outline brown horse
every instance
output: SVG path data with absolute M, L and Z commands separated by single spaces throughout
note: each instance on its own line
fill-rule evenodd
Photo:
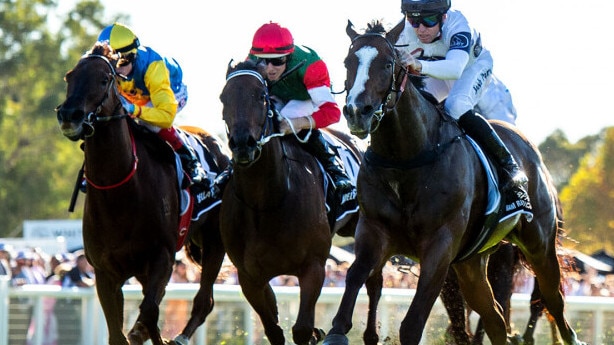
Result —
M 293 275 L 298 277 L 300 289 L 300 304 L 297 318 L 292 330 L 294 344 L 314 344 L 322 338 L 323 331 L 314 327 L 316 303 L 321 291 L 325 275 L 325 263 L 329 255 L 333 233 L 352 235 L 358 218 L 357 211 L 338 221 L 332 230 L 327 217 L 324 185 L 326 177 L 315 158 L 304 150 L 294 135 L 282 136 L 278 133 L 279 119 L 269 97 L 267 84 L 262 75 L 264 66 L 247 61 L 228 68 L 226 84 L 220 97 L 223 105 L 223 117 L 228 129 L 229 146 L 232 152 L 234 172 L 224 192 L 220 218 L 222 238 L 228 255 L 238 270 L 238 278 L 244 295 L 259 316 L 269 342 L 274 345 L 286 344 L 283 331 L 278 324 L 278 312 L 275 295 L 269 283 L 272 278 L 281 275 Z M 327 133 L 336 135 L 352 148 L 358 161 L 364 152 L 350 139 L 350 135 L 331 130 Z
M 399 62 L 394 43 L 402 30 L 404 21 L 387 33 L 380 22 L 373 22 L 364 34 L 358 34 L 349 22 L 346 31 L 352 41 L 345 62 L 347 71 L 345 115 L 351 132 L 361 138 L 371 135 L 371 142 L 358 176 L 358 192 L 360 216 L 355 235 L 356 259 L 348 271 L 345 291 L 325 344 L 348 344 L 346 335 L 352 326 L 352 315 L 359 289 L 366 283 L 369 300 L 367 327 L 363 336 L 365 344 L 377 344 L 376 311 L 382 288 L 382 267 L 391 255 L 402 254 L 420 263 L 420 276 L 415 295 L 400 328 L 399 337 L 401 344 L 419 344 L 426 322 L 450 269 L 456 273 L 459 285 L 467 304 L 481 316 L 486 334 L 494 345 L 508 344 L 507 327 L 501 310 L 496 305 L 486 274 L 489 250 L 504 238 L 518 246 L 537 277 L 545 305 L 556 321 L 561 337 L 566 344 L 582 344 L 564 316 L 565 302 L 560 290 L 560 269 L 556 251 L 557 221 L 555 200 L 556 196 L 537 148 L 515 128 L 501 122 L 492 123 L 531 180 L 528 189 L 534 212 L 532 222 L 517 215 L 499 223 L 477 249 L 473 250 L 483 228 L 487 203 L 487 178 L 486 171 L 475 149 L 454 120 L 437 109 L 408 79 L 415 80 Z
M 156 345 L 165 344 L 158 330 L 159 306 L 170 277 L 177 247 L 180 214 L 179 183 L 173 150 L 153 133 L 144 131 L 131 120 L 122 107 L 115 81 L 114 61 L 108 46 L 97 44 L 66 74 L 67 94 L 66 101 L 57 108 L 57 116 L 62 133 L 71 140 L 84 140 L 85 168 L 88 183 L 83 215 L 83 236 L 85 252 L 89 261 L 95 269 L 97 293 L 107 322 L 110 345 L 142 344 L 149 339 Z M 140 282 L 144 296 L 138 317 L 127 338 L 123 332 L 124 316 L 122 286 L 132 276 Z M 191 231 L 203 233 L 210 228 L 217 232 L 218 217 L 213 211 L 192 224 Z M 215 158 L 224 166 L 224 160 L 223 155 Z M 203 131 L 201 139 L 210 140 Z

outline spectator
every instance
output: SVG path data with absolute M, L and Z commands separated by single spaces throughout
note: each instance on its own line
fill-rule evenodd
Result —
M 11 246 L 3 243 L 0 243 L 0 276 L 2 275 L 7 276 L 12 279 L 11 255 Z
M 84 253 L 80 252 L 76 254 L 76 262 L 74 267 L 68 272 L 64 278 L 62 285 L 64 288 L 73 287 L 94 287 L 94 272 L 93 268 L 89 263 Z

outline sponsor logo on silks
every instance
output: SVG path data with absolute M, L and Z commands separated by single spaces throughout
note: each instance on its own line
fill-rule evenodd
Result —
M 213 198 L 213 193 L 210 189 L 209 191 L 204 191 L 197 194 L 195 195 L 197 203 L 200 203 L 209 198 Z
M 341 200 L 341 204 L 343 204 L 349 201 L 356 199 L 357 195 L 357 193 L 356 189 L 353 189 L 352 191 L 343 195 Z

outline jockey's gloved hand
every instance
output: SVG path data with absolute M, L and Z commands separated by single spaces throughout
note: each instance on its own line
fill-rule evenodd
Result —
M 405 49 L 396 49 L 398 59 L 400 63 L 410 69 L 410 72 L 414 74 L 418 74 L 422 70 L 422 66 L 420 62 L 409 52 Z
M 120 96 L 120 99 L 123 107 L 128 113 L 132 118 L 138 117 L 139 114 L 140 116 L 140 108 L 136 109 L 138 108 L 132 103 L 122 96 Z

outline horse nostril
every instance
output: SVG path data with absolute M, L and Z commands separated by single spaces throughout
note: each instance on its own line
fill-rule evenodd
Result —
M 247 146 L 250 147 L 257 147 L 257 142 L 255 138 L 251 136 L 250 135 L 247 141 Z
M 373 113 L 374 109 L 374 107 L 370 105 L 365 105 L 367 106 L 362 107 L 361 114 L 364 115 L 368 115 Z
M 228 145 L 231 150 L 235 149 L 237 146 L 235 141 L 233 137 L 230 137 L 228 141 Z

